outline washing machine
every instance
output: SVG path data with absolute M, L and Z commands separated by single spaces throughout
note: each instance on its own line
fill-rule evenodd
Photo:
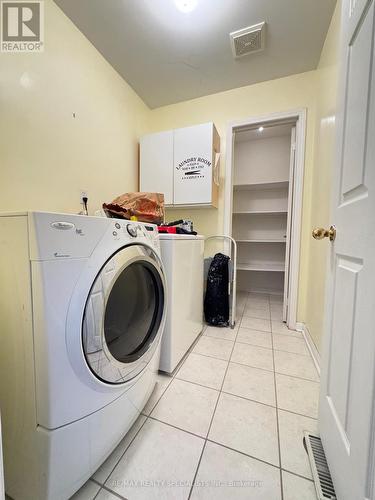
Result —
M 167 295 L 157 230 L 155 225 L 107 218 L 52 213 L 31 212 L 0 215 L 0 320 L 1 338 L 0 361 L 0 405 L 2 415 L 6 490 L 8 495 L 16 500 L 66 500 L 89 478 L 113 450 L 140 414 L 154 387 L 159 363 L 161 338 L 165 321 Z

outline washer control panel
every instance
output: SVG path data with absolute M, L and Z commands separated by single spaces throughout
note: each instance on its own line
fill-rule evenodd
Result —
M 133 239 L 143 240 L 160 250 L 159 235 L 156 225 L 149 223 L 145 223 L 136 221 L 120 220 L 116 220 L 113 224 L 111 228 L 111 233 L 114 240 L 119 240 L 125 236 L 125 237 Z

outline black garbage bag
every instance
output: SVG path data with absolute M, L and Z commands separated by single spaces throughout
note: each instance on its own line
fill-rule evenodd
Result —
M 204 303 L 204 310 L 206 322 L 211 325 L 216 326 L 228 326 L 229 322 L 229 299 L 228 290 L 229 274 L 228 267 L 229 257 L 221 253 L 217 253 L 214 257 L 212 261 L 208 272 L 206 292 Z

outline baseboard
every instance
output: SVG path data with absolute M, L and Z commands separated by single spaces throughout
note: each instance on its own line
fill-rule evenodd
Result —
M 303 335 L 310 353 L 313 359 L 316 368 L 319 375 L 320 377 L 320 356 L 319 351 L 318 351 L 310 333 L 307 327 L 304 323 L 300 322 L 296 322 L 296 330 L 302 332 Z

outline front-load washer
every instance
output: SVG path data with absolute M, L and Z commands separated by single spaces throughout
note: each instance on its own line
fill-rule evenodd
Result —
M 0 326 L 1 330 L 0 369 L 0 406 L 2 411 L 6 491 L 13 499 L 66 500 L 89 478 L 116 446 L 139 415 L 154 387 L 159 364 L 161 335 L 164 327 L 167 295 L 156 225 L 115 219 L 37 212 L 0 215 Z

